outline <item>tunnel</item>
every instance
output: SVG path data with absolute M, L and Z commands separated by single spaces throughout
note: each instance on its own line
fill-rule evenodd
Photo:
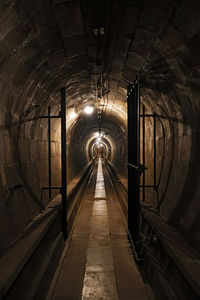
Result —
M 143 299 L 155 300 L 166 299 L 185 300 L 200 299 L 200 143 L 200 76 L 200 0 L 194 0 L 31 0 L 2 0 L 0 4 L 0 162 L 0 299 L 76 299 L 134 300 Z

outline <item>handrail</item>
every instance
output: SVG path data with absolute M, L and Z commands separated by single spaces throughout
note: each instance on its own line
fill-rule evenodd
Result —
M 148 168 L 146 167 L 145 166 L 141 164 L 138 166 L 132 165 L 134 164 L 127 163 L 127 166 L 133 168 L 136 172 L 140 173 L 141 176 L 141 172 L 142 173 Z
M 106 161 L 107 163 L 113 171 L 117 179 L 117 181 L 122 187 L 125 191 L 127 194 L 128 192 L 128 190 L 125 186 L 121 181 L 118 175 L 117 174 L 117 173 L 111 163 L 107 160 Z
M 125 191 L 127 194 L 128 192 L 128 191 L 121 181 L 122 180 L 118 179 L 118 182 L 122 187 Z
M 94 160 L 92 160 L 87 166 L 83 172 L 81 177 L 79 181 L 77 183 L 72 189 L 67 196 L 68 198 L 69 199 L 80 185 L 81 183 L 88 171 L 92 166 L 94 162 Z
M 130 242 L 131 247 L 133 251 L 136 263 L 139 264 L 142 262 L 142 259 L 139 257 L 134 245 L 132 238 L 132 237 L 129 230 L 128 229 L 129 228 L 126 228 L 127 230 L 128 238 Z M 127 189 L 121 181 L 118 176 L 117 173 L 111 163 L 106 160 L 108 165 L 109 165 L 110 169 L 113 171 L 115 178 L 116 176 L 116 181 L 120 184 L 127 194 L 128 192 L 128 190 Z M 136 167 L 134 166 L 130 164 L 131 166 Z
M 129 163 L 127 163 L 127 166 L 129 166 L 135 169 L 136 170 L 138 170 L 140 168 L 136 166 Z
M 67 195 L 68 200 L 72 195 L 74 192 L 78 187 L 83 179 L 85 175 L 91 167 L 94 161 L 93 159 L 85 168 L 86 169 L 82 172 L 80 180 L 77 182 Z M 47 186 L 43 186 L 42 188 L 41 186 L 41 203 L 43 200 L 43 191 L 46 190 L 50 190 L 48 189 L 55 190 L 60 190 L 59 192 L 61 195 L 62 189 L 62 187 L 60 186 L 50 186 L 52 187 Z

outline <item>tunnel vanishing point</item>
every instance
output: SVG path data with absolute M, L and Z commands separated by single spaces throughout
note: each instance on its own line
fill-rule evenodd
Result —
M 0 5 L 0 205 L 0 299 L 28 300 L 33 299 L 82 299 L 113 300 L 166 299 L 189 300 L 200 299 L 200 88 L 200 0 L 194 0 L 1 0 Z

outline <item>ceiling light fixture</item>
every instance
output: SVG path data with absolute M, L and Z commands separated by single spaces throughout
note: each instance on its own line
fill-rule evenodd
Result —
M 84 111 L 85 113 L 89 115 L 89 114 L 93 113 L 94 109 L 94 107 L 92 106 L 85 106 Z

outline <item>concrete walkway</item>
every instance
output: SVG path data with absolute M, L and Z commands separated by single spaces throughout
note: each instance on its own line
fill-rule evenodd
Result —
M 98 160 L 98 172 L 95 168 L 91 177 L 89 184 L 72 236 L 71 241 L 62 264 L 52 297 L 53 300 L 76 300 L 80 299 L 85 300 L 118 300 L 144 300 L 148 299 L 146 289 L 139 272 L 134 262 L 127 238 L 126 232 L 119 209 L 118 205 L 114 198 L 114 194 L 106 170 L 103 176 L 102 160 Z

